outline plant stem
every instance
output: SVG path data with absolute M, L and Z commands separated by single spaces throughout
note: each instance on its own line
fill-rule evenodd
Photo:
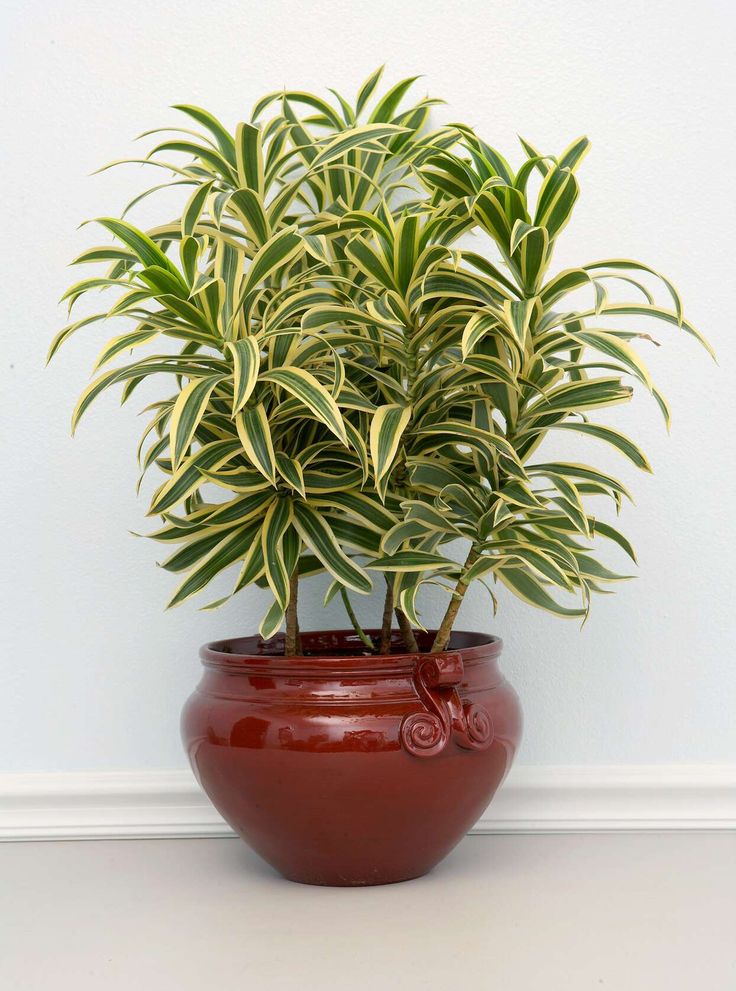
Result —
M 411 652 L 418 652 L 419 648 L 412 628 L 410 623 L 404 612 L 397 607 L 395 613 L 399 626 L 403 642 L 406 649 Z
M 286 628 L 284 646 L 284 652 L 286 656 L 294 656 L 301 652 L 301 645 L 299 633 L 298 614 L 298 564 L 291 575 L 289 581 L 289 600 L 286 611 Z
M 431 652 L 441 652 L 447 648 L 450 638 L 454 622 L 467 589 L 469 585 L 461 578 L 454 589 L 453 594 L 431 648 Z M 463 574 L 476 562 L 481 554 L 472 545 L 463 567 Z
M 354 629 L 359 638 L 370 651 L 374 652 L 375 648 L 373 642 L 364 632 L 358 620 L 353 608 L 346 590 L 343 586 L 340 590 L 341 595 L 347 614 Z
M 383 655 L 389 654 L 391 650 L 391 637 L 393 613 L 393 585 L 387 577 L 386 582 L 386 591 L 384 603 L 379 650 L 379 653 Z

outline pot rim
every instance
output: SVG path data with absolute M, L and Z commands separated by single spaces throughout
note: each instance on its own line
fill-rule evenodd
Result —
M 418 662 L 452 653 L 459 654 L 466 665 L 499 658 L 503 644 L 500 637 L 488 634 L 458 630 L 453 632 L 448 649 L 444 652 L 403 652 L 386 655 L 360 654 L 361 642 L 353 629 L 303 631 L 302 637 L 315 642 L 315 647 L 333 641 L 331 653 L 287 656 L 273 650 L 279 646 L 283 649 L 283 633 L 265 642 L 260 636 L 224 638 L 204 644 L 199 653 L 203 666 L 233 673 L 265 673 L 272 675 L 314 674 L 323 676 L 332 673 L 343 675 L 347 673 L 387 674 L 408 673 L 414 670 Z M 381 630 L 365 629 L 368 635 L 379 636 Z M 429 630 L 423 637 L 433 639 L 435 631 Z M 337 645 L 338 640 L 347 646 L 342 648 Z

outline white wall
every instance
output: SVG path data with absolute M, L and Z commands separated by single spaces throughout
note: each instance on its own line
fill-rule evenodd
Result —
M 2 561 L 0 771 L 183 767 L 177 724 L 179 708 L 198 676 L 197 646 L 208 638 L 254 630 L 264 595 L 250 592 L 218 613 L 200 613 L 195 603 L 164 613 L 172 577 L 154 567 L 157 546 L 127 533 L 144 528 L 145 498 L 135 499 L 135 450 L 140 421 L 108 395 L 92 410 L 73 442 L 68 433 L 69 412 L 101 344 L 103 331 L 82 332 L 47 371 L 42 365 L 48 341 L 65 317 L 56 300 L 73 275 L 65 266 L 72 256 L 98 237 L 81 219 L 117 212 L 150 176 L 136 167 L 89 178 L 91 169 L 132 152 L 132 135 L 174 118 L 170 103 L 195 101 L 235 124 L 262 93 L 280 87 L 354 90 L 374 66 L 386 60 L 391 78 L 424 72 L 428 90 L 449 100 L 445 119 L 465 119 L 517 159 L 516 133 L 555 153 L 581 132 L 590 135 L 594 146 L 582 170 L 583 196 L 560 253 L 561 264 L 615 255 L 639 257 L 669 273 L 682 290 L 689 315 L 717 346 L 720 369 L 681 334 L 657 331 L 667 345 L 652 355 L 652 368 L 675 408 L 669 440 L 653 405 L 642 400 L 622 411 L 615 421 L 640 438 L 656 466 L 654 478 L 614 465 L 636 491 L 637 507 L 624 510 L 622 522 L 640 552 L 640 577 L 612 597 L 599 597 L 584 631 L 502 597 L 501 613 L 492 620 L 482 589 L 469 594 L 460 626 L 499 632 L 506 641 L 505 668 L 524 699 L 527 727 L 522 759 L 536 764 L 736 762 L 734 617 L 735 461 L 733 435 L 733 261 L 734 201 L 729 182 L 736 156 L 733 122 L 735 17 L 728 0 L 592 3 L 418 0 L 355 2 L 136 0 L 117 5 L 104 0 L 32 1 L 2 8 L 2 312 Z M 343 625 L 338 607 L 320 612 L 321 587 L 317 581 L 305 593 L 304 626 Z M 139 222 L 153 221 L 155 210 L 140 210 Z M 428 604 L 428 618 L 439 616 L 439 603 Z

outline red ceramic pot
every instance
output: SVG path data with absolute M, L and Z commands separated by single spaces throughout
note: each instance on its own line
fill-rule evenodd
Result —
M 498 669 L 501 640 L 483 634 L 454 632 L 448 652 L 370 656 L 352 631 L 302 633 L 303 656 L 284 658 L 282 637 L 266 642 L 257 637 L 223 640 L 202 647 L 204 677 L 182 711 L 182 735 L 195 774 L 218 811 L 253 849 L 290 880 L 323 885 L 368 885 L 394 882 L 422 876 L 446 856 L 483 812 L 510 767 L 521 736 L 521 713 L 517 696 Z M 432 643 L 433 633 L 420 636 L 420 649 Z

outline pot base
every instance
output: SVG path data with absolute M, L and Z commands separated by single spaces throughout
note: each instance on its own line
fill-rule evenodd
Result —
M 397 876 L 362 879 L 354 878 L 344 879 L 334 878 L 325 879 L 292 875 L 279 872 L 284 879 L 299 884 L 324 887 L 377 887 L 406 882 L 426 876 L 434 868 L 430 868 L 420 873 L 409 873 L 404 876 Z

